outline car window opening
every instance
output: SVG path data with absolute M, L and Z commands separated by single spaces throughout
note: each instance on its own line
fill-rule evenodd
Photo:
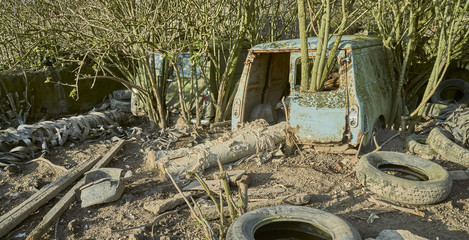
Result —
M 333 61 L 333 63 L 328 72 L 328 74 L 326 80 L 319 90 L 321 92 L 327 92 L 336 90 L 340 88 L 340 70 L 339 66 L 338 61 Z M 299 92 L 300 91 L 301 81 L 301 58 L 298 58 L 296 62 L 295 86 L 295 90 Z M 311 75 L 311 71 L 313 67 L 314 59 L 316 58 L 310 58 L 310 69 L 308 81 L 312 84 L 311 81 L 312 77 Z

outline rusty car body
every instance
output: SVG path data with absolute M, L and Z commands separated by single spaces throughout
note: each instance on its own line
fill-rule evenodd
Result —
M 364 144 L 369 143 L 377 129 L 384 126 L 385 121 L 389 117 L 392 98 L 391 82 L 394 77 L 390 53 L 383 46 L 380 38 L 354 35 L 342 37 L 336 57 L 336 69 L 331 71 L 330 75 L 336 74 L 335 83 L 316 92 L 300 91 L 299 86 L 301 82 L 301 62 L 300 43 L 299 39 L 280 41 L 257 45 L 250 49 L 236 95 L 233 101 L 232 116 L 232 128 L 236 128 L 239 123 L 251 121 L 257 118 L 263 118 L 270 122 L 281 121 L 287 118 L 282 108 L 286 104 L 289 122 L 300 142 L 304 144 L 323 143 L 330 143 L 357 146 L 363 137 Z M 318 38 L 308 38 L 308 50 L 310 58 L 314 59 L 316 53 Z M 328 43 L 328 49 L 332 48 L 336 37 L 332 37 Z M 280 101 L 284 98 L 284 104 Z

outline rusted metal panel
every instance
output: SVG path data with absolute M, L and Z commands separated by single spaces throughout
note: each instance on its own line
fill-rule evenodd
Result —
M 302 143 L 312 143 L 317 142 L 321 143 L 336 142 L 340 142 L 343 140 L 345 128 L 346 112 L 344 108 L 324 108 L 320 109 L 308 107 L 304 107 L 297 105 L 292 100 L 292 110 L 290 120 L 290 124 L 296 131 L 297 136 Z
M 248 85 L 247 83 L 250 73 L 252 64 L 256 56 L 255 55 L 252 51 L 249 51 L 249 53 L 244 64 L 245 65 L 241 76 L 239 86 L 234 99 L 232 107 L 232 129 L 236 128 L 236 127 L 239 122 L 243 122 L 244 114 L 243 110 L 245 107 L 246 100 L 245 102 L 244 98 L 247 90 Z
M 371 141 L 371 130 L 380 117 L 388 121 L 392 100 L 392 90 L 390 84 L 392 77 L 392 69 L 390 69 L 391 65 L 388 58 L 385 54 L 384 47 L 380 46 L 372 48 L 353 50 L 352 59 L 354 81 L 354 89 L 355 95 L 352 99 L 357 103 L 360 110 L 360 130 L 363 131 L 365 144 Z
M 260 103 L 267 102 L 272 105 L 277 97 L 277 92 L 273 95 L 267 95 L 266 90 L 279 88 L 269 77 L 271 65 L 262 60 L 266 55 L 288 53 L 290 54 L 290 61 L 288 65 L 290 88 L 290 92 L 288 96 L 290 113 L 290 125 L 295 129 L 297 136 L 302 143 L 346 143 L 357 146 L 363 135 L 364 143 L 370 142 L 372 128 L 377 119 L 388 120 L 392 99 L 392 90 L 390 84 L 393 78 L 393 71 L 390 57 L 386 53 L 386 49 L 382 46 L 380 38 L 365 36 L 343 36 L 339 48 L 338 56 L 340 69 L 340 85 L 337 90 L 316 92 L 299 92 L 296 83 L 297 62 L 300 56 L 300 39 L 280 41 L 257 45 L 251 49 L 233 106 L 233 129 L 237 123 L 246 121 L 250 107 Z M 308 38 L 309 56 L 314 56 L 316 52 L 317 38 Z M 329 42 L 329 47 L 331 47 L 336 38 L 332 37 Z M 272 98 L 266 102 L 266 96 Z M 281 71 L 287 71 L 286 67 Z
M 375 37 L 371 36 L 355 35 L 351 35 L 349 36 L 342 36 L 340 46 L 339 44 L 339 49 L 344 49 L 351 48 L 356 49 L 374 46 L 381 45 L 382 43 L 380 38 Z M 273 51 L 300 50 L 300 39 L 292 39 L 290 40 L 285 40 L 262 44 L 257 45 L 252 48 L 253 51 Z M 317 49 L 318 38 L 312 37 L 308 39 L 308 49 Z M 330 38 L 328 45 L 328 49 L 332 48 L 336 37 L 334 36 Z
M 347 124 L 346 120 L 347 114 L 346 74 L 340 75 L 340 88 L 335 91 L 311 92 L 299 92 L 294 88 L 291 89 L 292 95 L 290 102 L 290 125 L 295 129 L 300 142 L 305 143 L 317 142 L 321 143 L 334 142 L 342 142 Z M 296 69 L 296 65 L 294 65 L 290 75 L 290 83 L 294 82 L 295 72 L 302 69 Z M 291 62 L 296 62 L 300 56 L 299 52 L 291 55 Z M 339 52 L 338 57 L 346 53 Z

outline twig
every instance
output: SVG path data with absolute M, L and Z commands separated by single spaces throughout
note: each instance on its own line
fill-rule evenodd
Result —
M 426 216 L 425 215 L 425 213 L 417 210 L 415 209 L 411 209 L 398 206 L 394 205 L 395 204 L 388 203 L 384 201 L 378 200 L 372 197 L 371 197 L 367 200 L 369 200 L 377 204 L 386 206 L 403 212 L 413 214 L 422 217 Z
M 177 190 L 181 195 L 185 201 L 191 212 L 194 216 L 199 222 L 203 222 L 201 220 L 196 213 L 192 207 L 190 203 L 182 191 L 178 186 L 177 184 L 170 173 L 168 171 L 165 167 L 164 170 L 173 184 Z
M 285 97 L 282 97 L 282 101 L 281 99 L 285 112 L 285 114 L 287 126 L 288 127 L 290 126 L 289 121 L 289 117 L 288 110 L 284 101 Z
M 222 180 L 224 189 L 225 195 L 229 210 L 231 219 L 234 220 L 236 215 L 235 212 L 235 207 L 232 201 L 230 194 L 231 194 L 229 184 L 227 180 L 227 175 L 225 170 L 224 170 L 221 162 L 220 159 L 217 159 L 218 165 L 219 165 L 220 175 L 220 179 Z
M 210 227 L 206 225 L 206 221 L 204 221 L 200 218 L 204 216 L 201 216 L 199 217 L 186 197 L 176 183 L 172 176 L 164 166 L 163 168 L 164 170 L 179 193 L 180 193 L 190 210 L 192 214 L 196 219 L 198 222 L 203 223 L 204 227 L 205 225 L 204 230 L 205 230 L 207 235 L 210 235 L 210 231 L 209 233 L 207 228 Z
M 355 157 L 358 162 L 358 156 L 360 152 L 362 145 L 364 137 L 364 135 L 361 135 L 359 143 L 359 147 L 357 152 L 355 156 Z
M 282 101 L 281 99 L 284 108 L 286 121 L 287 125 L 286 130 L 286 137 L 290 139 L 289 141 L 292 141 L 295 145 L 302 158 L 304 159 L 305 157 L 302 151 L 298 145 L 296 140 L 293 134 L 289 130 L 290 128 L 288 108 L 286 107 L 285 100 L 284 102 L 285 97 L 282 97 Z
M 190 196 L 191 199 L 194 205 L 194 207 L 195 207 L 202 218 L 205 224 L 205 226 L 209 229 L 212 236 L 215 240 L 218 240 L 218 238 L 214 232 L 213 229 L 210 224 L 203 216 L 204 216 L 199 206 L 192 196 Z
M 135 229 L 147 227 L 152 227 L 152 234 L 153 232 L 155 224 L 160 220 L 160 219 L 169 215 L 178 213 L 181 210 L 187 207 L 187 206 L 184 205 L 174 210 L 165 212 L 160 214 L 151 222 L 144 224 L 138 225 L 131 227 L 120 229 L 114 229 L 110 231 L 113 232 L 121 232 Z
M 375 135 L 373 135 L 373 140 L 376 147 L 377 148 L 379 148 L 379 144 L 378 143 Z
M 60 220 L 59 218 L 56 222 L 54 232 L 54 239 L 57 239 L 57 233 L 59 221 Z
M 214 195 L 213 194 L 213 193 L 203 179 L 195 172 L 191 172 L 190 174 L 192 174 L 201 185 L 204 189 L 206 193 L 210 198 L 218 209 L 220 209 L 220 205 L 223 205 L 222 200 L 222 198 L 219 202 Z M 221 222 L 221 226 L 223 229 L 224 225 L 224 217 L 223 212 L 220 212 Z M 221 194 L 221 191 L 220 192 Z

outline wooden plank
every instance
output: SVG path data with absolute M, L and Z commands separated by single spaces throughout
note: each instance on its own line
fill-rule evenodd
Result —
M 45 186 L 26 200 L 16 207 L 10 211 L 0 217 L 0 238 L 7 233 L 29 216 L 29 215 L 35 211 L 54 197 L 92 167 L 99 159 L 99 157 L 96 157 L 83 164 L 80 164 L 75 167 L 71 169 L 51 183 Z
M 85 182 L 85 178 L 82 178 L 77 184 L 68 191 L 52 209 L 45 215 L 40 223 L 34 228 L 32 232 L 28 235 L 27 240 L 40 239 L 48 230 L 59 218 L 69 207 L 75 200 L 75 191 L 82 186 Z M 92 169 L 97 169 L 106 166 L 123 146 L 125 140 L 119 140 L 117 144 L 110 149 L 107 153 Z

